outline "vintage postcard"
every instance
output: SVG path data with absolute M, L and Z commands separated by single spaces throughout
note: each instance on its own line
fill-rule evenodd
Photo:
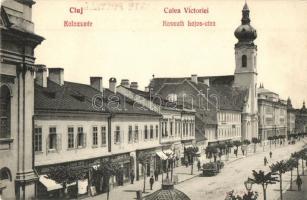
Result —
M 307 0 L 1 0 L 0 68 L 0 199 L 48 199 L 181 200 L 307 200 L 307 109 L 305 103 L 307 99 Z

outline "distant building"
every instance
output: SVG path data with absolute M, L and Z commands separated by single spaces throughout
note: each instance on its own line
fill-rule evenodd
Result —
M 293 108 L 290 97 L 289 97 L 287 101 L 287 134 L 288 136 L 292 134 L 296 134 L 296 129 L 295 124 L 296 118 L 295 114 L 296 116 L 296 110 Z
M 33 170 L 34 164 L 34 158 L 32 152 L 32 118 L 34 111 L 34 93 L 33 78 L 35 69 L 33 66 L 35 60 L 34 53 L 34 48 L 43 41 L 42 37 L 34 33 L 34 25 L 32 21 L 32 7 L 35 2 L 31 0 L 6 0 L 8 1 L 1 1 L 0 39 L 1 37 L 0 48 L 1 65 L 0 76 L 0 169 L 0 196 L 4 199 L 30 199 L 34 197 L 35 193 L 35 182 L 38 178 Z
M 307 133 L 307 110 L 305 105 L 305 101 L 304 101 L 301 109 L 297 109 L 296 111 L 295 120 L 295 124 L 296 132 L 299 133 Z
M 270 137 L 282 135 L 287 136 L 287 105 L 286 101 L 280 99 L 278 94 L 275 93 L 269 90 L 264 88 L 262 84 L 258 90 L 258 99 L 259 121 L 259 138 L 263 141 L 267 141 L 268 137 Z

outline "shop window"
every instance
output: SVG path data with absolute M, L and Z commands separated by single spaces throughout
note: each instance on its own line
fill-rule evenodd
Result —
M 118 126 L 116 126 L 116 129 L 114 135 L 114 144 L 119 144 L 121 142 L 120 137 L 120 127 Z
M 34 129 L 34 151 L 37 152 L 41 152 L 42 150 L 42 128 L 40 127 L 38 127 Z
M 133 142 L 133 133 L 132 126 L 129 126 L 128 129 L 128 142 L 131 143 Z
M 106 128 L 107 127 L 103 126 L 101 128 L 101 144 L 102 146 L 106 146 Z
M 8 87 L 4 85 L 2 85 L 0 91 L 0 138 L 10 138 L 10 125 L 11 107 L 11 103 L 10 99 L 11 99 L 10 95 L 10 91 Z
M 93 146 L 97 146 L 98 144 L 98 131 L 97 127 L 93 127 L 92 132 L 92 142 Z
M 74 128 L 72 127 L 68 127 L 68 148 L 74 148 Z

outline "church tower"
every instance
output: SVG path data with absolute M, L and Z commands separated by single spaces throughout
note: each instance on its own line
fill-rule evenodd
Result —
M 257 54 L 257 46 L 253 43 L 257 36 L 256 30 L 250 25 L 250 20 L 249 15 L 250 11 L 246 2 L 243 8 L 242 13 L 241 25 L 235 30 L 234 34 L 238 41 L 235 45 L 235 65 L 236 63 L 234 86 L 237 87 L 248 89 L 249 96 L 246 100 L 245 106 L 243 111 L 242 122 L 242 133 L 243 139 L 251 140 L 251 138 L 256 137 L 258 138 L 258 126 L 257 111 L 258 113 L 257 104 L 257 68 L 256 64 Z

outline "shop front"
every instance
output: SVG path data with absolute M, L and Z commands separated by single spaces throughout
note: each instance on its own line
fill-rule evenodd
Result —
M 152 148 L 150 149 L 137 150 L 136 153 L 136 180 L 138 180 L 145 175 L 148 176 L 154 175 L 154 171 L 156 170 L 160 170 L 161 166 L 160 168 L 161 158 L 163 161 L 163 154 L 161 153 L 162 151 L 158 148 Z M 142 165 L 139 159 L 142 154 L 144 154 L 148 155 L 149 159 L 145 166 Z

